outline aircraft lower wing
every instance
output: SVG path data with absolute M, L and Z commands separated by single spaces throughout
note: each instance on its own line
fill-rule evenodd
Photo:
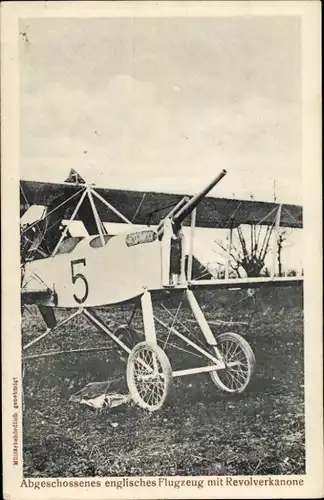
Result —
M 189 288 L 194 290 L 233 289 L 245 289 L 254 288 L 271 287 L 294 286 L 303 286 L 303 276 L 292 277 L 258 277 L 226 279 L 221 279 L 217 280 L 213 279 L 207 280 L 192 280 L 189 284 Z

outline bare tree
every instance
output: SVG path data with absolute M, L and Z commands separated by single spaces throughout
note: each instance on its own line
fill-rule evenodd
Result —
M 285 242 L 287 238 L 286 236 L 286 232 L 282 232 L 278 234 L 277 245 L 277 255 L 278 269 L 278 273 L 281 278 L 282 275 L 282 252 L 284 240 Z
M 271 236 L 273 231 L 273 225 L 267 226 L 266 227 L 256 224 L 250 226 L 250 231 L 246 231 L 244 235 L 241 225 L 237 227 L 237 242 L 232 241 L 231 250 L 228 256 L 231 269 L 235 272 L 238 277 L 241 277 L 240 269 L 243 269 L 248 277 L 256 277 L 260 276 L 265 266 L 265 262 L 269 249 Z M 216 245 L 224 252 L 228 254 L 228 250 L 225 245 L 215 240 Z

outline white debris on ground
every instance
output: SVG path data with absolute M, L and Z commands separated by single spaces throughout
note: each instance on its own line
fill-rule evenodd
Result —
M 108 390 L 111 385 L 111 381 L 106 381 L 104 382 L 96 382 L 87 384 L 86 386 L 70 397 L 70 402 L 77 403 L 88 406 L 95 409 L 102 409 L 115 408 L 122 405 L 131 403 L 131 396 L 128 394 L 120 394 L 114 391 L 108 392 Z
M 92 399 L 82 399 L 79 404 L 84 404 L 97 409 L 110 408 L 114 408 L 123 404 L 128 404 L 131 400 L 130 395 L 112 394 L 104 394 Z

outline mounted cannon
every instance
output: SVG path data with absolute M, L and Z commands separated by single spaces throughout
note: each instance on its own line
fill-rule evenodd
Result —
M 98 234 L 82 238 L 66 238 L 52 256 L 27 262 L 24 269 L 23 284 L 24 296 L 44 297 L 42 305 L 55 305 L 68 308 L 77 306 L 90 307 L 109 304 L 115 304 L 138 297 L 143 293 L 143 289 L 152 290 L 181 286 L 186 283 L 185 268 L 185 248 L 182 227 L 183 222 L 218 182 L 225 176 L 226 172 L 222 171 L 211 183 L 198 194 L 190 199 L 183 198 L 160 223 L 157 230 L 133 226 L 127 231 L 114 235 Z M 55 293 L 57 304 L 51 304 L 49 299 Z M 57 280 L 57 276 L 68 276 L 69 280 Z
M 32 303 L 37 306 L 48 329 L 22 346 L 25 351 L 54 331 L 62 328 L 71 320 L 81 315 L 93 324 L 103 335 L 107 336 L 128 355 L 126 374 L 130 394 L 137 405 L 150 410 L 158 410 L 163 405 L 170 390 L 173 378 L 208 372 L 214 384 L 223 391 L 237 393 L 243 392 L 251 380 L 255 363 L 253 351 L 245 339 L 236 333 L 226 332 L 215 337 L 194 294 L 196 290 L 278 286 L 302 284 L 302 278 L 267 277 L 243 279 L 193 280 L 185 271 L 184 221 L 191 214 L 191 239 L 194 226 L 227 228 L 230 221 L 239 224 L 254 224 L 256 215 L 263 224 L 287 227 L 302 227 L 301 207 L 261 202 L 224 199 L 204 199 L 227 173 L 223 171 L 199 193 L 191 198 L 173 194 L 129 191 L 109 189 L 95 188 L 91 185 L 68 180 L 66 184 L 37 183 L 24 181 L 21 187 L 22 203 L 28 202 L 28 206 L 41 204 L 48 208 L 47 216 L 53 213 L 55 224 L 62 218 L 61 206 L 67 208 L 66 213 L 70 214 L 61 235 L 48 257 L 40 253 L 40 239 L 48 246 L 48 226 L 40 237 L 30 242 L 33 251 L 24 264 L 21 283 L 21 305 Z M 201 359 L 199 366 L 178 369 L 171 366 L 165 349 L 179 347 L 168 342 L 171 334 L 185 343 L 185 351 Z M 126 326 L 113 331 L 100 312 L 105 307 L 126 303 L 135 306 Z M 201 332 L 199 345 L 195 338 L 190 338 L 192 328 L 186 327 L 177 315 L 183 302 L 187 303 Z M 173 290 L 181 300 L 174 315 L 161 303 L 156 313 L 169 312 L 172 317 L 172 325 L 163 315 L 160 319 L 153 311 L 153 302 L 171 299 Z M 170 206 L 174 206 L 157 227 L 145 226 L 148 210 L 153 207 Z M 87 236 L 68 236 L 69 226 L 77 218 L 83 222 Z M 123 233 L 108 234 L 104 222 L 116 222 L 116 217 L 128 226 Z M 144 337 L 145 341 L 140 341 L 138 329 L 131 326 L 136 308 L 141 308 Z M 57 308 L 74 309 L 68 316 L 57 323 L 54 312 Z M 40 223 L 38 218 L 25 226 L 26 216 L 22 221 L 22 231 L 28 231 Z M 24 356 L 25 361 L 59 354 L 55 352 Z M 196 221 L 195 210 L 200 203 L 200 211 Z M 43 196 L 35 196 L 38 189 L 43 189 Z
M 194 211 L 207 195 L 223 178 L 227 174 L 226 170 L 222 170 L 203 190 L 191 198 L 184 197 L 159 224 L 157 231 L 158 238 L 161 242 L 162 246 L 162 285 L 166 287 L 186 283 L 185 260 L 185 254 L 184 235 L 182 229 L 182 224 L 187 217 Z
M 178 203 L 160 223 L 158 227 L 158 235 L 161 240 L 163 233 L 163 227 L 166 220 L 171 220 L 174 234 L 176 234 L 181 228 L 183 222 L 198 206 L 212 189 L 220 182 L 227 173 L 227 171 L 223 169 L 203 190 L 191 198 L 185 197 Z

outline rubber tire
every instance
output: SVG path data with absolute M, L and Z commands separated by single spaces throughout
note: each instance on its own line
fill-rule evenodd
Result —
M 235 394 L 242 393 L 246 388 L 250 382 L 254 371 L 256 363 L 254 354 L 252 349 L 247 341 L 240 335 L 233 332 L 227 332 L 219 335 L 216 339 L 218 344 L 224 341 L 228 340 L 233 341 L 240 345 L 241 349 L 244 353 L 246 357 L 250 370 L 249 375 L 247 380 L 242 387 L 236 390 L 232 390 L 224 385 L 222 381 L 218 378 L 218 370 L 209 373 L 210 376 L 214 384 L 221 390 L 228 393 Z
M 168 358 L 164 351 L 156 344 L 144 341 L 137 344 L 132 350 L 128 358 L 126 372 L 126 376 L 129 392 L 134 402 L 139 406 L 150 411 L 156 411 L 162 408 L 168 399 L 171 393 L 173 380 L 172 377 L 172 369 Z M 159 404 L 150 407 L 141 397 L 134 382 L 132 374 L 132 367 L 134 359 L 138 352 L 144 347 L 155 353 L 162 367 L 165 378 L 165 388 L 163 397 Z

